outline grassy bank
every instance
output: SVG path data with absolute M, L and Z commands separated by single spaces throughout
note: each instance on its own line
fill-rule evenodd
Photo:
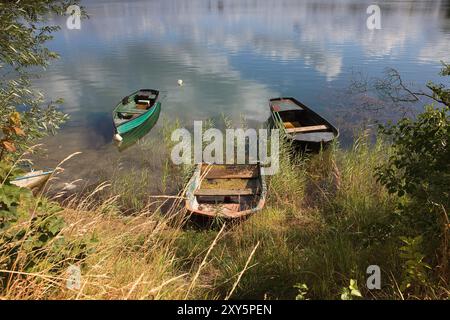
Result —
M 340 299 L 344 289 L 354 278 L 363 297 L 367 299 L 438 298 L 448 297 L 448 283 L 436 277 L 434 270 L 428 270 L 421 284 L 412 282 L 417 290 L 400 289 L 406 278 L 405 269 L 409 262 L 398 253 L 404 245 L 396 228 L 398 196 L 389 194 L 374 178 L 375 168 L 386 160 L 391 148 L 381 141 L 371 146 L 363 134 L 348 151 L 335 146 L 317 155 L 302 157 L 292 154 L 288 146 L 283 146 L 279 173 L 269 179 L 269 199 L 263 211 L 240 223 L 220 223 L 207 227 L 201 227 L 189 221 L 179 198 L 147 198 L 145 204 L 123 214 L 119 203 L 130 200 L 130 194 L 123 191 L 108 198 L 94 196 L 111 187 L 105 185 L 82 197 L 75 197 L 66 201 L 62 210 L 53 213 L 66 221 L 58 237 L 64 237 L 66 244 L 61 250 L 74 248 L 83 241 L 83 253 L 75 263 L 82 269 L 81 288 L 73 290 L 66 289 L 67 268 L 55 268 L 56 264 L 61 265 L 60 252 L 54 250 L 52 241 L 35 251 L 26 251 L 21 243 L 13 269 L 1 271 L 7 280 L 1 292 L 1 298 L 99 299 L 206 299 L 222 298 L 291 299 Z M 378 265 L 381 269 L 381 290 L 368 290 L 365 285 L 367 277 L 366 270 L 369 265 Z M 31 267 L 21 268 L 21 249 L 25 255 L 39 255 L 39 262 Z M 3 248 L 0 252 L 0 265 L 7 260 L 8 251 Z M 66 260 L 80 251 L 69 251 Z

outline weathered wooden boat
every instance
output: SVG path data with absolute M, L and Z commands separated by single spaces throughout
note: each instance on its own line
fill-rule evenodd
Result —
M 338 130 L 329 122 L 321 116 L 291 96 L 279 98 L 270 99 L 270 104 L 271 120 L 273 126 L 283 130 L 286 136 L 293 141 L 302 144 L 306 149 L 310 148 L 314 149 L 328 144 L 337 138 L 339 134 Z
M 233 218 L 242 218 L 247 216 L 260 210 L 264 207 L 266 196 L 266 183 L 259 164 L 239 165 L 221 165 L 201 163 L 197 165 L 196 169 L 187 186 L 186 193 L 186 200 L 185 205 L 186 209 L 194 214 L 210 217 Z
M 156 124 L 159 118 L 161 108 L 161 104 L 157 104 L 155 108 L 154 114 L 149 118 L 141 125 L 121 135 L 122 139 L 121 141 L 117 141 L 116 145 L 117 145 L 119 151 L 121 152 L 133 145 L 139 140 L 149 133 Z
M 47 171 L 41 170 L 35 170 L 37 171 L 32 171 L 27 173 L 22 176 L 16 177 L 15 179 L 11 180 L 11 184 L 13 184 L 19 187 L 26 188 L 27 188 L 33 191 L 36 191 L 42 188 L 48 180 L 53 172 L 55 171 L 51 170 Z
M 145 123 L 149 118 L 153 117 L 157 114 L 157 110 L 161 107 L 161 103 L 159 100 L 159 96 L 160 92 L 158 90 L 150 89 L 141 89 L 123 98 L 121 102 L 116 107 L 113 112 L 113 118 L 116 134 L 121 135 L 134 129 Z

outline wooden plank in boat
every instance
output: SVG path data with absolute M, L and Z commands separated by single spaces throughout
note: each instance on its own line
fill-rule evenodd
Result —
M 209 170 L 205 178 L 208 179 L 248 179 L 257 178 L 259 175 L 259 171 L 257 166 L 212 166 Z M 204 171 L 207 168 L 206 165 Z
M 325 125 L 315 125 L 313 126 L 305 126 L 301 127 L 293 128 L 286 129 L 286 132 L 291 133 L 296 133 L 307 132 L 323 130 L 327 130 L 329 128 Z
M 148 110 L 134 109 L 121 109 L 123 110 L 118 110 L 118 113 L 127 114 L 142 114 L 146 112 Z
M 252 195 L 256 194 L 257 189 L 246 188 L 248 189 L 199 189 L 194 192 L 194 195 L 199 196 L 237 196 Z

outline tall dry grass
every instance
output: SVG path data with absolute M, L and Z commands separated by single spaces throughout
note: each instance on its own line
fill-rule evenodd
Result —
M 87 244 L 85 255 L 75 263 L 81 268 L 81 287 L 75 290 L 68 290 L 66 268 L 58 272 L 53 271 L 58 252 L 51 251 L 52 242 L 48 244 L 42 262 L 26 273 L 19 268 L 0 272 L 15 272 L 13 279 L 0 293 L 0 299 L 241 299 L 245 298 L 266 299 L 294 299 L 298 293 L 297 285 L 305 284 L 308 289 L 301 295 L 307 299 L 339 299 L 343 288 L 347 286 L 350 279 L 355 279 L 364 298 L 403 299 L 399 286 L 404 265 L 398 254 L 399 239 L 393 232 L 397 197 L 389 194 L 374 178 L 374 170 L 389 154 L 389 146 L 380 141 L 373 145 L 368 142 L 367 136 L 362 135 L 350 150 L 342 150 L 336 145 L 315 155 L 302 156 L 292 152 L 291 145 L 282 143 L 279 173 L 269 178 L 267 204 L 263 210 L 242 222 L 218 221 L 206 227 L 192 223 L 182 205 L 185 192 L 163 196 L 145 196 L 137 209 L 122 212 L 119 203 L 130 196 L 124 188 L 120 193 L 103 196 L 117 182 L 111 181 L 100 185 L 86 194 L 73 195 L 64 201 L 62 211 L 52 213 L 64 218 L 66 223 L 60 235 L 66 239 L 68 247 L 74 247 L 82 241 Z M 373 291 L 365 288 L 366 268 L 374 263 L 382 269 L 382 289 Z M 438 295 L 425 295 L 419 298 L 441 298 L 450 291 L 441 287 Z M 0 262 L 4 252 L 0 248 Z

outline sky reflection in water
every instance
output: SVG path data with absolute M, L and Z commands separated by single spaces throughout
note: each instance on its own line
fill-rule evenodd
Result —
M 251 122 L 263 122 L 269 116 L 267 98 L 283 95 L 295 96 L 301 101 L 320 111 L 331 121 L 339 117 L 339 107 L 347 103 L 338 93 L 347 87 L 352 70 L 361 70 L 373 76 L 379 75 L 387 67 L 396 67 L 407 81 L 422 84 L 429 80 L 438 80 L 439 60 L 450 61 L 450 5 L 448 1 L 407 2 L 381 1 L 382 29 L 371 31 L 366 28 L 366 8 L 373 1 L 353 0 L 344 1 L 212 0 L 157 0 L 153 1 L 83 1 L 90 19 L 82 21 L 81 30 L 70 30 L 65 27 L 65 18 L 55 20 L 63 27 L 51 44 L 51 48 L 60 53 L 61 59 L 54 62 L 36 83 L 51 98 L 61 97 L 65 99 L 64 110 L 72 116 L 59 135 L 47 140 L 49 150 L 60 150 L 63 154 L 78 151 L 113 153 L 111 111 L 122 97 L 139 88 L 158 88 L 168 92 L 160 113 L 162 118 L 178 117 L 189 125 L 195 119 L 219 118 L 223 113 L 236 121 L 242 115 Z M 177 87 L 177 79 L 183 79 L 185 86 Z

